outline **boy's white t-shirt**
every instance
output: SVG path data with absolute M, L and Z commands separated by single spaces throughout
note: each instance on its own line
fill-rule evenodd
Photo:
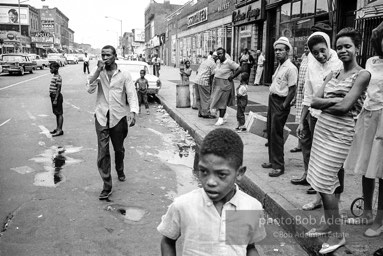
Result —
M 220 216 L 213 203 L 202 188 L 194 190 L 175 199 L 168 209 L 157 229 L 163 235 L 176 241 L 181 235 L 184 240 L 181 256 L 246 256 L 247 246 L 258 242 L 262 240 L 266 237 L 263 215 L 263 209 L 261 203 L 257 200 L 241 191 L 237 188 L 236 193 L 231 200 L 224 205 Z
M 247 95 L 248 87 L 248 85 L 246 84 L 240 84 L 237 92 L 239 96 L 243 96 Z

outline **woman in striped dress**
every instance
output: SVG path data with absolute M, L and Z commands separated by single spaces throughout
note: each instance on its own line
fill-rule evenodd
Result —
M 357 64 L 356 57 L 360 46 L 361 38 L 359 32 L 352 28 L 344 28 L 336 35 L 336 49 L 338 57 L 343 63 L 343 69 L 330 73 L 327 77 L 323 85 L 314 98 L 310 107 L 323 110 L 322 111 L 317 121 L 314 133 L 312 148 L 308 171 L 307 180 L 310 184 L 321 196 L 324 207 L 324 216 L 327 224 L 315 229 L 308 231 L 312 237 L 314 234 L 321 235 L 326 234 L 330 235 L 329 240 L 323 244 L 319 253 L 324 254 L 332 252 L 345 244 L 346 242 L 340 227 L 339 200 L 340 195 L 343 191 L 343 180 L 344 172 L 342 168 L 352 142 L 354 132 L 355 120 L 362 107 L 366 89 L 370 79 L 370 73 L 362 68 Z

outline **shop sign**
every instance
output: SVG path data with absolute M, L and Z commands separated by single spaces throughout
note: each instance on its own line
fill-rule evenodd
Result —
M 218 12 L 226 10 L 230 7 L 231 1 L 232 0 L 222 0 L 221 4 L 218 6 Z
M 260 18 L 261 10 L 259 7 L 261 1 L 259 1 L 259 4 L 255 3 L 241 8 L 233 12 L 232 17 L 232 23 L 247 22 L 256 20 Z M 258 4 L 258 8 L 257 6 Z
M 0 38 L 3 39 L 4 42 L 16 42 L 20 40 L 20 36 L 18 32 L 12 31 L 0 31 Z
M 41 19 L 41 26 L 44 31 L 54 31 L 55 27 L 54 29 L 54 25 L 55 23 L 54 18 L 51 18 L 45 17 Z
M 31 40 L 32 42 L 45 43 L 54 43 L 54 38 L 52 34 L 51 33 L 42 31 L 43 32 L 39 32 L 31 33 Z
M 154 36 L 152 39 L 152 47 L 160 46 L 160 41 L 158 36 Z
M 198 24 L 202 22 L 207 21 L 208 8 L 206 6 L 205 8 L 196 12 L 191 15 L 188 16 L 187 21 L 187 26 L 189 27 Z

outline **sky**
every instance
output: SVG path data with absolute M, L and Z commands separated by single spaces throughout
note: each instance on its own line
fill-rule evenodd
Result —
M 121 28 L 121 22 L 118 20 L 122 20 L 122 32 L 131 32 L 132 29 L 139 28 L 144 29 L 144 13 L 146 8 L 149 4 L 150 0 L 43 0 L 28 0 L 30 1 L 21 0 L 21 4 L 28 4 L 37 8 L 42 8 L 43 5 L 47 5 L 50 8 L 56 7 L 69 18 L 69 28 L 75 31 L 74 38 L 75 42 L 80 43 L 90 43 L 93 48 L 100 48 L 105 45 L 109 44 L 117 46 Z M 184 4 L 188 0 L 169 0 L 173 4 Z M 9 3 L 18 3 L 18 0 L 0 0 Z M 159 3 L 163 3 L 163 0 L 155 0 Z M 107 16 L 114 18 L 105 18 Z

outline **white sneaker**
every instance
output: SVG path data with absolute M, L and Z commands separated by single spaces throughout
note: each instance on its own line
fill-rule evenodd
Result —
M 226 112 L 223 118 L 223 122 L 226 123 L 227 121 L 228 116 L 229 116 L 227 112 Z
M 220 126 L 224 124 L 224 122 L 223 118 L 218 118 L 218 120 L 215 124 L 215 126 Z

